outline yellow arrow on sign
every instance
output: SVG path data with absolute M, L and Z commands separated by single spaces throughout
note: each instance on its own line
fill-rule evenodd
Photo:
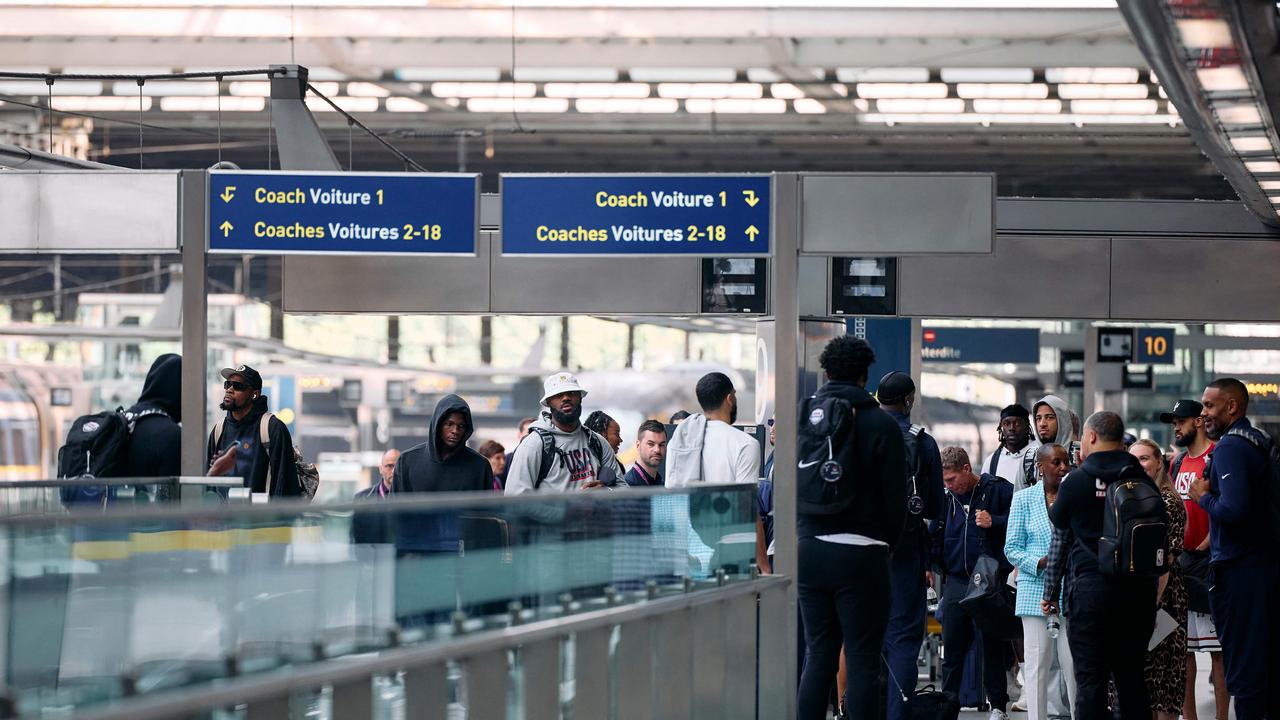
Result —
M 225 202 L 229 203 L 234 196 L 235 186 L 226 186 L 224 190 L 220 196 Z
M 751 207 L 758 205 L 759 200 L 755 192 L 751 190 L 744 190 L 743 193 L 745 197 L 745 202 Z
M 754 225 L 750 225 L 745 231 L 748 236 L 750 241 L 753 242 L 760 231 Z
M 229 233 L 233 228 L 232 224 L 228 221 L 224 220 L 224 221 L 219 227 L 223 232 L 225 237 L 229 236 Z

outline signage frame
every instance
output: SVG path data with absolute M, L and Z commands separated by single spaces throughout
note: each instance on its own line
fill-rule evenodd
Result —
M 771 258 L 774 254 L 773 232 L 777 225 L 776 189 L 776 173 L 520 173 L 500 173 L 498 195 L 503 201 L 499 211 L 501 232 L 495 250 L 497 256 L 512 258 L 625 258 L 631 257 L 654 258 L 658 257 L 699 258 Z M 763 252 L 744 252 L 740 250 L 728 250 L 717 253 L 680 253 L 676 252 L 632 253 L 607 252 L 597 253 L 537 253 L 507 252 L 504 247 L 509 229 L 505 219 L 506 181 L 508 177 L 525 179 L 538 178 L 581 179 L 594 178 L 617 179 L 700 179 L 735 178 L 766 179 L 768 187 L 769 214 L 761 229 L 766 235 L 767 249 Z
M 207 214 L 204 231 L 204 248 L 207 253 L 219 255 L 298 255 L 348 257 L 477 257 L 480 237 L 481 174 L 474 173 L 364 172 L 297 170 L 242 170 L 210 169 L 205 195 Z M 367 251 L 226 249 L 213 248 L 211 244 L 214 175 L 326 176 L 339 178 L 352 177 L 380 177 L 469 178 L 473 180 L 474 213 L 472 224 L 472 252 L 380 252 Z

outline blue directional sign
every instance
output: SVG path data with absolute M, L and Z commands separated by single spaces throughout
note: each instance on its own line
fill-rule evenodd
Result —
M 931 362 L 979 363 L 1014 363 L 1037 364 L 1040 359 L 1039 329 L 1000 328 L 928 327 L 922 330 L 922 358 Z
M 285 254 L 291 253 L 324 254 L 328 253 L 470 255 L 475 253 L 478 224 L 478 175 L 387 174 L 211 171 L 209 177 L 209 252 Z
M 1136 328 L 1135 333 L 1135 341 L 1133 355 L 1133 363 L 1168 364 L 1174 364 L 1175 332 L 1173 328 Z
M 501 178 L 503 255 L 680 255 L 745 257 L 768 255 L 771 201 L 769 176 L 591 175 L 505 175 Z

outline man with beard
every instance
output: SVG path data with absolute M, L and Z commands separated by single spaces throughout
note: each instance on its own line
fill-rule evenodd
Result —
M 267 493 L 270 497 L 303 496 L 303 489 L 298 477 L 292 438 L 285 424 L 268 411 L 268 398 L 261 394 L 262 379 L 258 370 L 246 365 L 221 369 L 225 393 L 219 407 L 227 413 L 214 427 L 207 446 L 207 463 L 211 468 L 226 452 L 234 452 L 234 463 L 227 475 L 240 476 L 252 493 Z M 265 433 L 261 425 L 266 421 Z
M 615 486 L 623 476 L 615 456 L 604 438 L 581 425 L 582 401 L 586 394 L 574 376 L 567 372 L 558 372 L 545 379 L 542 403 L 546 410 L 529 428 L 529 433 L 517 446 L 507 472 L 506 496 L 547 490 L 562 492 Z
M 737 418 L 738 406 L 735 389 L 729 377 L 719 371 L 706 374 L 698 381 L 695 391 L 703 413 L 695 413 L 678 425 L 668 447 L 667 487 L 682 487 L 696 483 L 721 484 L 756 483 L 759 477 L 760 449 L 757 441 L 733 426 Z
M 1277 556 L 1275 512 L 1270 484 L 1274 481 L 1268 455 L 1273 439 L 1252 426 L 1247 416 L 1248 390 L 1238 379 L 1224 377 L 1209 384 L 1201 397 L 1204 431 L 1216 443 L 1207 477 L 1192 482 L 1190 494 L 1210 516 L 1211 577 L 1210 602 L 1223 653 L 1226 685 L 1235 700 L 1236 717 L 1243 720 L 1280 716 L 1280 620 L 1275 611 L 1280 598 L 1280 560 Z
M 623 478 L 628 486 L 646 487 L 663 485 L 663 478 L 660 473 L 665 460 L 667 440 L 665 428 L 662 423 L 654 420 L 646 420 L 639 428 L 636 442 L 637 454 L 637 461 Z
M 1182 449 L 1172 462 L 1171 473 L 1174 486 L 1183 499 L 1187 514 L 1183 554 L 1178 559 L 1188 591 L 1188 626 L 1187 681 L 1183 715 L 1189 720 L 1196 720 L 1197 714 L 1195 699 L 1196 652 L 1210 653 L 1211 665 L 1210 677 L 1213 684 L 1217 718 L 1227 718 L 1230 699 L 1224 680 L 1221 648 L 1208 604 L 1209 516 L 1190 495 L 1190 485 L 1204 477 L 1213 444 L 1204 433 L 1203 406 L 1194 400 L 1184 399 L 1176 402 L 1171 412 L 1161 413 L 1158 421 L 1172 426 L 1174 445 Z
M 1050 394 L 1045 396 L 1034 404 L 1031 412 L 1033 429 L 1039 445 L 1056 444 L 1067 450 L 1069 469 L 1075 469 L 1079 452 L 1079 443 L 1074 440 L 1072 412 L 1065 401 L 1058 396 Z M 1027 452 L 1023 464 L 1023 478 L 1027 486 L 1035 484 L 1038 477 L 1038 455 L 1034 452 Z
M 1023 473 L 1027 457 L 1033 458 L 1039 443 L 1033 443 L 1029 420 L 1030 416 L 1026 408 L 1018 404 L 1006 406 L 1001 412 L 998 433 L 1001 445 L 985 459 L 980 469 L 987 474 L 1005 479 L 1013 484 L 1015 492 L 1029 484 Z

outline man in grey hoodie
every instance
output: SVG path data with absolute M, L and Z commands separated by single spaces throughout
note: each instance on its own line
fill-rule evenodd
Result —
M 587 395 L 573 375 L 567 372 L 558 372 L 544 380 L 544 394 L 541 402 L 545 409 L 516 448 L 507 472 L 506 496 L 546 490 L 564 492 L 614 486 L 620 482 L 623 474 L 612 450 L 605 438 L 581 425 L 582 399 Z
M 1067 449 L 1069 466 L 1072 470 L 1077 466 L 1079 455 L 1079 443 L 1073 440 L 1073 428 L 1072 413 L 1065 400 L 1050 393 L 1034 404 L 1031 412 L 1033 429 L 1040 444 L 1057 444 Z M 1038 481 L 1034 452 L 1025 459 L 1023 476 L 1026 480 L 1026 485 L 1033 485 Z

